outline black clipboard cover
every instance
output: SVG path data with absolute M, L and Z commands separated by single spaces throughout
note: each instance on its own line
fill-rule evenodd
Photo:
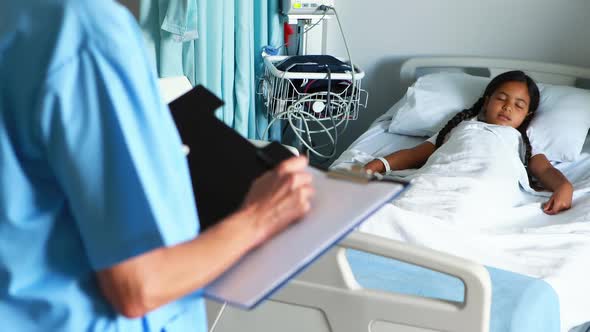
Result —
M 265 172 L 284 160 L 294 156 L 291 152 L 277 142 L 273 142 L 263 148 L 258 148 L 217 118 L 213 112 L 224 104 L 221 100 L 203 86 L 199 85 L 170 103 L 169 107 L 183 143 L 189 147 L 188 160 L 194 194 L 202 231 L 239 209 L 253 181 Z

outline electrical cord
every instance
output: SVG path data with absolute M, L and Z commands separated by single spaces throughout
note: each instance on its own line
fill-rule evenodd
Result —
M 327 93 L 323 92 L 320 92 L 316 93 L 310 94 L 300 99 L 296 102 L 293 104 L 294 108 L 297 108 L 298 106 L 307 102 L 311 103 L 311 100 L 318 96 L 322 96 L 326 95 L 326 99 L 327 97 Z M 340 101 L 340 103 L 337 108 L 340 108 L 346 111 L 346 107 L 342 107 L 342 104 L 348 104 L 348 101 L 336 94 L 332 93 L 331 96 L 333 98 L 337 97 Z M 339 126 L 346 121 L 345 117 L 343 116 L 335 126 L 331 127 L 327 127 L 331 130 L 335 127 L 339 127 Z M 323 131 L 310 131 L 311 134 L 320 133 Z M 330 103 L 335 104 L 334 100 Z M 348 115 L 344 111 L 343 114 Z M 302 129 L 298 129 L 296 130 L 302 131 Z
M 326 15 L 327 15 L 329 8 L 322 8 L 322 6 L 321 6 L 317 8 L 319 9 L 317 10 L 323 10 L 324 12 L 321 18 L 314 24 L 308 28 L 304 30 L 303 34 L 305 34 L 315 27 L 321 22 L 322 22 Z M 325 6 L 323 7 L 327 7 L 329 6 Z
M 331 91 L 332 80 L 331 71 L 327 74 L 329 83 L 328 92 L 320 92 L 306 95 L 295 102 L 284 111 L 274 114 L 273 120 L 269 123 L 263 133 L 263 138 L 275 122 L 280 119 L 288 118 L 288 123 L 295 135 L 301 142 L 304 147 L 310 152 L 322 158 L 332 158 L 336 153 L 336 148 L 339 134 L 337 129 L 344 123 L 346 128 L 350 114 L 350 109 L 345 106 L 350 103 L 345 99 Z M 318 117 L 311 112 L 305 112 L 305 104 L 310 104 L 319 95 L 322 101 L 325 96 L 328 105 L 322 113 L 328 115 L 331 123 L 329 127 L 322 123 L 323 116 Z M 323 133 L 327 135 L 330 140 L 329 143 L 321 145 L 314 145 L 311 138 L 311 134 L 318 134 Z M 323 154 L 317 150 L 329 145 L 333 145 L 330 154 Z M 320 130 L 311 130 L 307 122 L 309 121 L 317 122 L 321 128 Z M 301 129 L 299 124 L 293 121 L 302 121 Z M 334 109 L 344 111 L 335 113 Z M 335 107 L 334 97 L 338 102 Z M 338 122 L 335 120 L 340 117 Z M 334 132 L 333 136 L 331 131 Z
M 211 327 L 209 330 L 209 332 L 214 332 L 216 327 L 227 305 L 227 302 L 224 302 L 218 313 L 216 318 L 211 326 Z
M 300 40 L 297 44 L 297 48 L 295 53 L 296 55 L 299 54 L 301 45 L 301 41 Z M 301 34 L 301 27 L 299 26 L 297 26 L 297 35 L 298 37 L 297 36 L 298 39 Z
M 338 143 L 338 133 L 337 126 L 335 120 L 335 116 L 332 110 L 331 98 L 332 94 L 331 90 L 332 78 L 331 79 L 332 74 L 330 68 L 326 65 L 325 67 L 327 71 L 328 75 L 328 86 L 326 98 L 326 113 L 329 114 L 332 125 L 330 129 L 334 129 L 334 138 L 333 142 L 317 146 L 314 145 L 311 139 L 311 133 L 309 132 L 309 128 L 307 125 L 306 128 L 307 132 L 309 141 L 313 148 L 311 152 L 319 156 L 318 149 L 331 145 L 332 145 L 332 149 L 330 154 L 322 158 L 329 159 L 335 156 L 336 152 L 336 147 Z
M 323 132 L 327 135 L 333 145 L 334 141 L 335 143 L 334 138 L 330 132 L 321 121 L 312 114 L 308 112 L 303 111 L 299 111 L 300 114 L 306 115 L 317 122 L 324 130 Z M 296 130 L 295 134 L 301 142 L 305 147 L 316 155 L 323 158 L 332 158 L 317 151 L 308 143 L 306 141 Z M 290 124 L 293 128 L 294 125 L 292 121 L 292 112 L 288 112 L 287 115 Z M 304 124 L 307 124 L 307 121 L 304 121 Z
M 266 134 L 274 122 L 285 117 L 288 123 L 292 129 L 297 128 L 297 124 L 293 122 L 301 119 L 301 117 L 306 117 L 310 120 L 306 121 L 314 121 L 324 130 L 319 131 L 326 134 L 332 144 L 335 142 L 334 138 L 328 129 L 321 121 L 321 119 L 317 118 L 313 113 L 307 112 L 303 110 L 293 110 L 291 105 L 287 110 L 277 113 L 273 119 L 266 128 L 263 134 Z M 295 135 L 306 149 L 310 150 L 314 150 L 313 148 L 301 134 L 306 132 L 303 130 L 293 130 Z M 331 158 L 330 156 L 322 154 L 318 152 L 317 156 L 324 158 Z M 307 122 L 303 120 L 304 126 Z
M 336 17 L 339 28 L 347 54 L 351 66 L 352 86 L 351 97 L 349 101 L 349 106 L 348 104 L 347 108 L 350 113 L 350 109 L 352 106 L 352 102 L 354 98 L 354 94 L 356 93 L 356 83 L 355 74 L 356 70 L 353 61 L 347 41 L 342 26 L 339 16 L 335 8 L 330 6 L 323 5 L 333 11 Z M 348 125 L 348 117 L 343 131 L 344 132 Z M 360 99 L 360 94 L 359 97 Z
M 342 26 L 338 13 L 334 7 L 325 5 L 321 5 L 318 9 L 324 11 L 324 15 L 322 18 L 326 15 L 329 10 L 333 11 L 336 17 L 341 35 L 342 35 L 343 40 L 351 68 L 352 84 L 350 97 L 343 113 L 343 116 L 341 122 L 339 122 L 337 126 L 334 125 L 334 119 L 333 114 L 330 114 L 333 125 L 335 132 L 335 141 L 337 142 L 338 133 L 336 127 L 338 126 L 344 121 L 344 127 L 341 133 L 342 135 L 346 130 L 350 119 L 350 115 L 352 108 L 354 98 L 356 91 L 356 83 L 355 72 L 356 72 L 345 35 Z M 334 145 L 332 152 L 330 158 L 335 155 L 336 145 Z M 327 104 L 330 110 L 332 105 L 328 100 Z M 325 146 L 328 144 L 324 144 L 315 148 L 320 148 Z M 328 93 L 328 98 L 332 94 Z M 320 22 L 318 21 L 316 24 Z
M 286 111 L 276 114 L 274 119 L 267 126 L 263 134 L 265 135 L 276 120 L 284 115 L 288 116 L 289 124 L 296 137 L 300 140 L 302 144 L 306 149 L 308 153 L 310 152 L 319 157 L 329 159 L 336 155 L 336 148 L 338 140 L 338 132 L 337 127 L 342 123 L 344 119 L 348 119 L 349 115 L 344 107 L 343 119 L 337 124 L 335 119 L 340 114 L 334 114 L 332 104 L 332 99 L 334 95 L 343 100 L 343 98 L 332 93 L 332 74 L 330 68 L 326 66 L 328 81 L 328 88 L 327 92 L 310 94 L 300 99 L 292 105 L 290 105 Z M 327 106 L 325 111 L 329 116 L 332 126 L 328 127 L 321 122 L 322 120 L 310 112 L 303 111 L 305 103 L 310 103 L 313 96 L 318 94 L 322 95 L 326 95 Z M 331 141 L 329 143 L 318 146 L 314 145 L 310 134 L 325 133 Z M 315 121 L 321 126 L 322 130 L 310 130 L 307 121 Z M 333 146 L 329 154 L 323 154 L 317 150 L 329 145 Z M 299 128 L 299 124 L 293 123 L 293 120 L 301 120 L 303 128 Z M 288 70 L 295 65 L 293 65 L 286 69 L 285 75 Z M 333 129 L 334 135 L 330 134 Z
M 315 27 L 324 19 L 328 12 L 329 8 L 321 9 L 323 7 L 319 5 L 318 10 L 323 10 L 324 12 L 321 18 L 314 24 L 308 28 L 301 32 L 299 27 L 297 34 L 299 35 L 303 35 L 305 34 Z M 277 51 L 284 47 L 288 50 L 288 47 L 289 43 L 287 42 L 275 48 Z M 299 46 L 300 46 L 298 43 L 296 54 L 298 54 L 300 49 Z M 324 6 L 327 7 L 329 6 Z

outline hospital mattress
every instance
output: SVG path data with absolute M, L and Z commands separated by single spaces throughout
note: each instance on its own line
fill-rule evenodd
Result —
M 554 332 L 560 330 L 560 313 L 558 297 L 550 285 L 541 280 L 503 270 L 487 267 L 492 283 L 492 297 L 490 327 L 490 332 Z M 464 288 L 463 284 L 460 280 L 450 276 L 399 261 L 354 250 L 347 250 L 347 258 L 356 280 L 363 288 L 379 290 L 459 302 L 463 302 Z

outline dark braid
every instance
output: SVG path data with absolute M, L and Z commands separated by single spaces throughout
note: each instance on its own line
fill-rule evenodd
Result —
M 474 117 L 478 115 L 484 103 L 484 99 L 482 96 L 472 107 L 468 109 L 464 109 L 464 110 L 458 113 L 450 120 L 447 123 L 440 131 L 437 137 L 436 142 L 436 148 L 440 147 L 444 142 L 444 140 L 450 131 L 463 121 Z
M 532 148 L 527 133 L 527 129 L 534 116 L 534 113 L 531 113 L 523 122 L 519 128 L 517 128 L 521 135 L 526 149 L 525 150 L 524 162 L 525 166 L 528 165 L 528 162 L 531 157 L 532 152 Z
M 527 129 L 535 114 L 534 110 L 533 112 L 530 112 L 526 119 L 523 122 L 519 128 L 517 129 L 521 134 L 525 148 L 524 163 L 527 173 L 529 184 L 533 189 L 542 189 L 534 186 L 533 182 L 532 175 L 529 170 L 528 165 L 529 161 L 532 156 L 532 149 L 529 138 L 528 139 Z

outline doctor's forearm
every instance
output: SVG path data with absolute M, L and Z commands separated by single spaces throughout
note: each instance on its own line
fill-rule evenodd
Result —
M 157 249 L 131 259 L 120 264 L 98 273 L 99 280 L 102 291 L 112 305 L 122 314 L 129 317 L 139 317 L 160 306 L 200 289 L 219 276 L 255 245 L 258 234 L 253 222 L 248 223 L 243 220 L 251 220 L 255 217 L 252 211 L 248 209 L 244 209 L 219 223 L 193 240 L 171 247 Z M 246 227 L 249 223 L 252 227 Z
M 314 191 L 312 185 L 312 175 L 306 171 L 308 163 L 306 158 L 296 157 L 284 161 L 272 170 L 265 173 L 255 180 L 245 198 L 241 209 L 218 223 L 194 239 L 172 247 L 160 248 L 127 260 L 97 273 L 101 290 L 109 302 L 121 313 L 129 317 L 139 317 L 162 305 L 191 293 L 205 286 L 224 272 L 247 252 L 270 238 L 304 216 L 311 209 L 311 201 Z

